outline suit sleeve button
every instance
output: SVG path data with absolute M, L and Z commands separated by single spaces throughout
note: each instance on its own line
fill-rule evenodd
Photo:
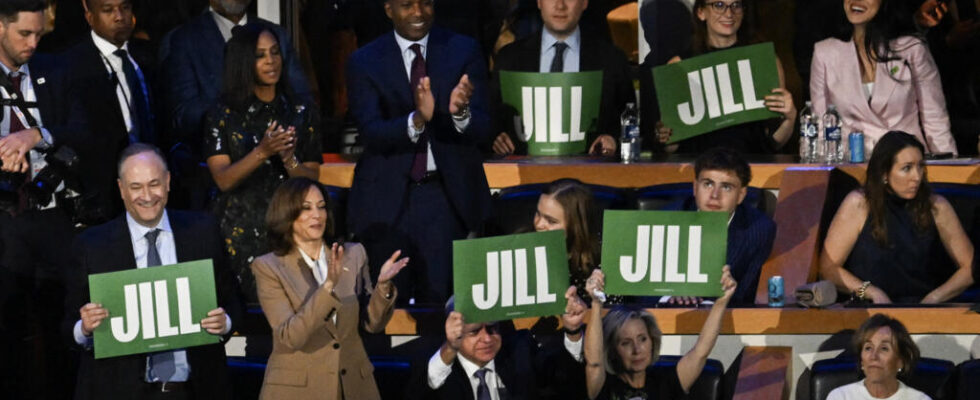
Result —
M 340 375 L 346 375 L 346 369 L 341 369 L 340 373 L 342 374 Z
M 335 342 L 333 345 L 334 350 L 335 349 L 339 349 L 340 348 L 340 344 Z

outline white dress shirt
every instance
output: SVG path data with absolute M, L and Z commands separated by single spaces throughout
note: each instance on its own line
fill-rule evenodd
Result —
M 415 57 L 415 53 L 410 47 L 414 44 L 419 44 L 421 48 L 420 51 L 423 57 L 427 57 L 427 45 L 429 34 L 417 41 L 411 41 L 400 36 L 396 33 L 394 33 L 396 41 L 400 49 L 403 60 L 405 70 L 410 84 L 411 76 L 411 67 Z M 419 137 L 424 130 L 425 126 L 421 129 L 416 129 L 413 120 L 415 110 L 409 116 L 407 120 L 407 130 L 409 138 L 413 143 L 417 142 Z M 431 148 L 431 142 L 428 143 L 427 160 L 427 171 L 434 171 L 437 169 Z M 459 133 L 463 133 L 469 124 L 470 118 L 463 120 L 459 120 L 453 119 L 454 126 Z M 414 90 L 412 87 L 412 98 L 415 99 Z
M 443 385 L 452 371 L 452 365 L 447 365 L 443 363 L 438 349 L 429 362 L 428 373 L 428 384 L 431 389 L 437 389 Z M 483 378 L 488 386 L 490 394 L 492 400 L 500 400 L 498 390 L 506 388 L 501 380 L 495 370 L 495 361 L 492 360 L 483 367 L 488 370 Z M 477 398 L 476 397 L 479 380 L 474 374 L 481 368 L 474 363 L 462 356 L 457 354 L 457 359 L 469 379 L 473 393 L 473 398 Z
M 326 279 L 328 272 L 328 259 L 326 249 L 326 245 L 322 243 L 320 250 L 319 258 L 315 261 L 302 250 L 301 248 L 297 247 L 301 256 L 310 268 L 317 283 L 322 285 Z M 337 320 L 337 313 L 335 312 L 331 314 L 332 321 L 336 326 Z
M 91 31 L 92 39 L 102 58 L 103 62 L 108 74 L 116 77 L 116 94 L 120 109 L 122 113 L 127 132 L 131 131 L 133 126 L 130 113 L 130 109 L 131 105 L 129 99 L 132 99 L 129 84 L 126 78 L 121 58 L 112 53 L 120 49 L 126 50 L 128 62 L 132 63 L 135 68 L 139 68 L 135 61 L 132 59 L 128 49 L 128 41 L 118 48 L 113 44 Z
M 562 72 L 580 72 L 581 40 L 581 30 L 577 27 L 572 33 L 562 41 L 568 46 L 563 53 L 563 68 Z M 551 65 L 556 51 L 554 45 L 559 41 L 546 29 L 542 29 L 542 36 L 540 53 L 539 72 L 545 73 L 550 72 Z
M 145 236 L 150 230 L 160 229 L 155 245 L 162 265 L 169 265 L 178 263 L 174 237 L 166 210 L 165 209 L 160 221 L 155 227 L 146 227 L 137 223 L 127 211 L 126 218 L 137 269 L 147 268 L 147 258 L 150 244 Z M 191 367 L 188 362 L 185 350 L 173 350 L 176 371 L 170 382 L 186 382 L 191 372 Z M 75 342 L 87 348 L 91 348 L 93 341 L 92 336 L 85 336 L 82 332 L 82 320 L 77 320 L 73 331 Z M 232 322 L 226 313 L 226 325 L 224 334 L 230 331 Z M 151 381 L 149 375 L 149 357 L 147 357 L 146 373 L 144 377 L 147 381 Z
M 43 122 L 38 108 L 27 109 L 37 122 L 42 139 L 28 154 L 28 159 L 31 169 L 32 179 L 47 165 L 43 154 L 36 150 L 44 150 L 50 148 L 53 143 L 53 138 L 47 129 L 43 128 Z M 25 128 L 31 128 L 21 109 L 10 106 L 4 106 L 2 120 L 0 124 L 0 137 L 10 135 L 10 124 L 11 118 L 17 118 Z M 26 102 L 37 102 L 33 84 L 33 79 L 28 64 L 23 64 L 17 71 L 23 74 L 20 84 L 20 90 Z M 9 75 L 13 71 L 4 64 L 0 62 L 0 68 L 3 74 Z M 6 99 L 11 98 L 11 94 L 0 86 L 0 94 Z M 56 205 L 54 195 L 50 202 L 40 209 L 52 208 Z M 39 77 L 38 85 L 46 83 L 43 77 Z M 61 191 L 64 187 L 62 182 L 55 191 Z
M 220 32 L 225 42 L 229 41 L 232 35 L 232 29 L 236 26 L 243 26 L 248 23 L 248 18 L 247 14 L 244 14 L 240 21 L 236 23 L 217 13 L 213 7 L 209 7 L 209 11 L 217 25 Z

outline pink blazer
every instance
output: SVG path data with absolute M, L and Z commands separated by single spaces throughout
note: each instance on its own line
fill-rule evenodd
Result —
M 826 110 L 828 104 L 835 104 L 844 122 L 842 134 L 846 135 L 855 130 L 864 132 L 866 158 L 870 156 L 874 145 L 887 131 L 900 130 L 911 134 L 926 144 L 927 152 L 956 152 L 956 145 L 950 130 L 950 124 L 937 67 L 925 43 L 911 36 L 904 36 L 892 41 L 892 47 L 901 59 L 877 64 L 875 79 L 870 102 L 866 98 L 861 78 L 859 61 L 855 46 L 852 41 L 845 42 L 832 38 L 816 43 L 811 69 L 810 90 L 814 111 L 821 116 Z

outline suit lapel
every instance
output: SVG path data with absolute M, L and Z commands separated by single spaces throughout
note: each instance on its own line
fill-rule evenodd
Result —
M 852 93 L 847 97 L 860 100 L 854 102 L 855 107 L 859 108 L 860 114 L 866 115 L 868 119 L 875 119 L 879 125 L 884 125 L 880 117 L 872 108 L 868 101 L 863 101 L 867 98 L 865 94 L 860 62 L 855 45 L 853 41 L 843 42 L 841 57 L 840 68 L 844 71 L 841 75 L 844 87 L 837 89 L 848 90 Z M 876 68 L 875 88 L 872 94 L 872 101 L 874 101 L 876 94 L 879 90 L 878 86 L 882 80 L 879 72 Z M 853 72 L 847 73 L 848 69 Z M 878 69 L 882 68 L 879 64 Z
M 210 11 L 206 11 L 200 17 L 197 33 L 201 35 L 201 40 L 198 44 L 202 47 L 199 51 L 200 57 L 197 58 L 204 64 L 203 71 L 218 71 L 217 75 L 201 77 L 209 84 L 209 91 L 216 95 L 220 92 L 220 88 L 224 61 L 223 63 L 225 41 Z M 249 16 L 250 20 L 256 17 Z
M 127 222 L 124 214 L 111 222 L 114 226 L 110 231 L 109 246 L 105 249 L 108 255 L 105 259 L 114 260 L 117 262 L 109 265 L 94 266 L 94 272 L 110 272 L 134 269 L 136 268 L 135 258 L 132 241 Z
M 449 58 L 451 50 L 448 45 L 448 35 L 442 30 L 434 27 L 430 32 L 428 42 L 428 48 L 426 54 L 426 69 L 429 76 L 438 78 L 431 79 L 431 88 L 437 105 L 448 104 L 449 99 L 442 97 L 451 93 L 452 87 L 456 85 L 458 78 L 452 76 L 449 68 L 452 64 Z
M 125 122 L 116 92 L 116 84 L 108 75 L 101 55 L 90 34 L 85 41 L 83 55 L 84 59 L 79 61 L 78 65 L 82 65 L 91 70 L 91 73 L 86 75 L 100 83 L 94 86 L 102 92 L 100 98 L 112 104 L 113 114 L 118 121 L 117 124 L 121 127 L 121 131 L 125 132 Z M 118 75 L 124 73 L 121 71 L 113 71 Z M 120 80 L 118 84 L 123 84 Z
M 875 84 L 872 93 L 871 100 L 869 106 L 874 113 L 879 115 L 885 111 L 889 99 L 898 85 L 895 79 L 902 77 L 906 74 L 903 70 L 908 67 L 900 61 L 891 61 L 884 63 L 877 63 L 876 68 Z
M 582 32 L 580 36 L 581 44 L 579 54 L 579 71 L 589 71 L 602 70 L 602 64 L 603 60 L 598 57 L 584 57 L 583 55 L 589 54 L 590 55 L 600 54 L 599 50 L 595 47 L 599 45 L 597 41 L 593 40 L 586 33 Z
M 542 31 L 538 31 L 529 38 L 524 44 L 521 50 L 521 60 L 519 60 L 520 68 L 522 71 L 533 72 L 539 72 L 540 67 Z
M 317 283 L 310 267 L 299 253 L 297 249 L 293 248 L 283 259 L 284 265 L 284 275 L 290 287 L 295 294 L 305 302 L 312 294 L 319 284 Z M 338 330 L 336 325 L 331 321 L 327 321 L 324 325 L 329 334 L 334 338 L 338 338 Z

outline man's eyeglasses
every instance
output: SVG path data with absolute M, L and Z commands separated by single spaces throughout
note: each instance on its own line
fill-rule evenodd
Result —
M 719 14 L 724 14 L 726 11 L 726 9 L 731 9 L 733 13 L 741 13 L 743 10 L 743 3 L 740 1 L 735 1 L 729 4 L 722 1 L 716 1 L 709 4 L 713 11 Z

